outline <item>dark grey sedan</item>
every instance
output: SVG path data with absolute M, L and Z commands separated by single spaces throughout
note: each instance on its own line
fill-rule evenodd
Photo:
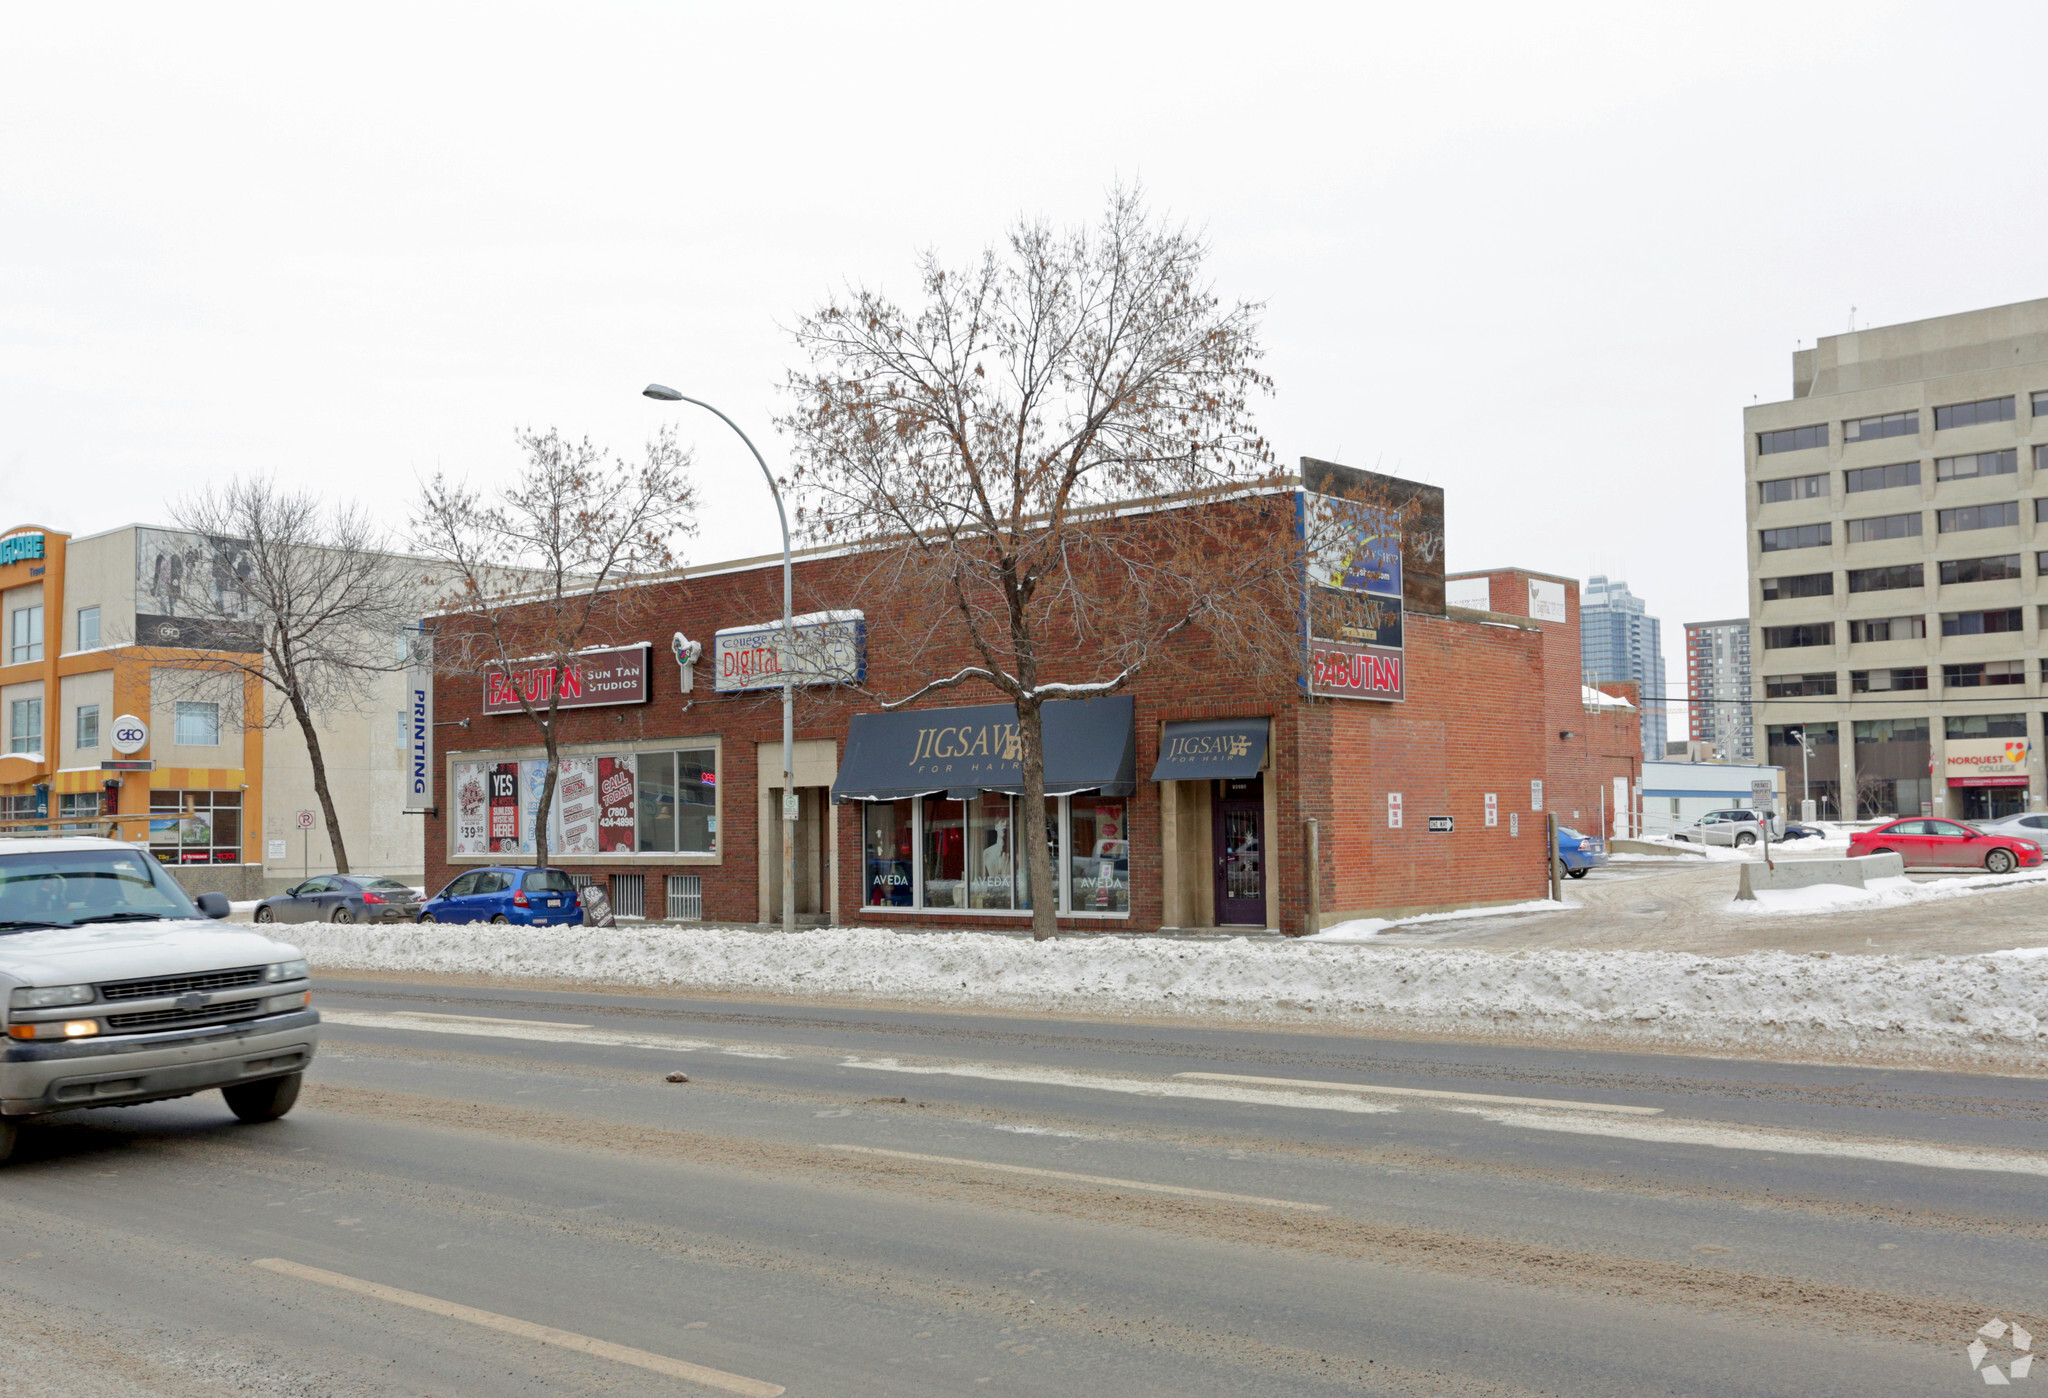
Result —
M 411 922 L 417 917 L 420 905 L 419 891 L 399 880 L 384 876 L 331 875 L 314 877 L 279 895 L 262 900 L 253 911 L 257 923 L 286 923 L 316 921 L 349 922 Z

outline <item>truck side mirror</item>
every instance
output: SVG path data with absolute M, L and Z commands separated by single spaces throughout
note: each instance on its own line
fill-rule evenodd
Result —
M 195 901 L 198 910 L 209 918 L 217 920 L 229 917 L 231 910 L 230 902 L 225 894 L 218 892 L 209 892 L 198 895 Z

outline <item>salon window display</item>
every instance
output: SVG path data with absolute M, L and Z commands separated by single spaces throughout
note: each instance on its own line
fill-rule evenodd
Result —
M 940 795 L 863 803 L 864 906 L 912 909 L 1005 912 L 1029 911 L 1033 905 L 1026 854 L 1019 843 L 1026 833 L 1021 798 L 983 791 L 964 801 Z M 1041 828 L 1059 888 L 1060 910 L 1068 915 L 1129 914 L 1129 849 L 1126 800 L 1091 795 L 1047 799 Z
M 551 856 L 650 853 L 713 855 L 717 852 L 716 749 L 704 748 L 590 756 L 565 756 L 558 762 L 556 791 L 549 812 L 548 846 Z M 544 758 L 453 763 L 453 855 L 533 855 L 546 765 Z

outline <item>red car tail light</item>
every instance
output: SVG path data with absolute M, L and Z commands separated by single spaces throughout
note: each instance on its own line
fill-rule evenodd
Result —
M 525 908 L 530 906 L 529 900 L 526 893 L 523 888 L 514 893 L 512 900 L 515 906 Z
M 362 896 L 364 904 L 383 904 L 386 900 L 380 896 L 366 891 Z

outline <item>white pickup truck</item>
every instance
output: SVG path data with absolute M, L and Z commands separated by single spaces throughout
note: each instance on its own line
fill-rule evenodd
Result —
M 145 849 L 94 836 L 0 837 L 0 996 L 6 1038 L 0 1041 L 0 1161 L 10 1154 L 24 1118 L 85 1107 L 132 1105 L 220 1088 L 231 1111 L 243 1121 L 273 1120 L 290 1110 L 317 1043 L 319 1016 L 310 1006 L 309 966 L 298 949 L 250 930 L 220 926 L 230 907 L 221 893 L 190 898 Z

